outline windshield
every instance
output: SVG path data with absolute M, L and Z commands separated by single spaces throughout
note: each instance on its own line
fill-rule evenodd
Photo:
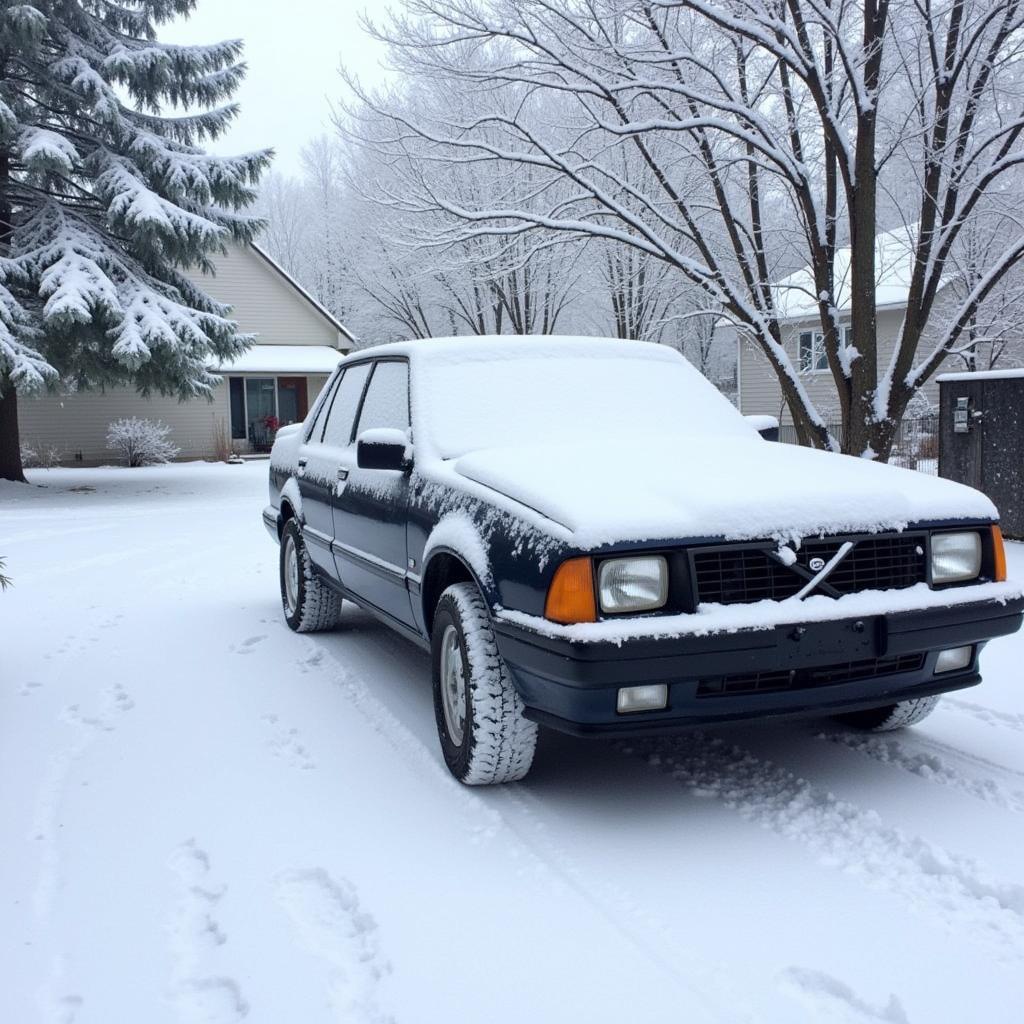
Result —
M 460 360 L 424 360 L 417 372 L 413 398 L 419 413 L 420 425 L 436 454 L 449 459 L 477 449 L 514 445 L 572 443 L 603 439 L 659 441 L 677 437 L 721 436 L 756 437 L 756 433 L 716 388 L 682 358 L 616 355 L 559 356 L 554 354 L 511 356 L 503 353 L 495 358 Z

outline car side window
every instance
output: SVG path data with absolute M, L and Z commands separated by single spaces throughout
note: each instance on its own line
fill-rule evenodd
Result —
M 332 402 L 334 393 L 343 374 L 339 374 L 333 376 L 323 390 L 322 395 L 314 409 L 312 417 L 306 435 L 306 442 L 317 442 L 321 440 L 327 414 Z
M 407 430 L 410 425 L 409 410 L 409 377 L 408 364 L 404 361 L 381 361 L 376 364 L 363 404 L 359 419 L 357 434 L 369 429 L 386 427 Z
M 367 363 L 347 368 L 338 386 L 326 422 L 323 437 L 324 443 L 341 447 L 349 446 L 352 436 L 352 429 L 371 364 Z

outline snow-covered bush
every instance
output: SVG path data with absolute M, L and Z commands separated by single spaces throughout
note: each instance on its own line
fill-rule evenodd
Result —
M 107 448 L 121 452 L 127 466 L 134 467 L 165 463 L 177 456 L 181 450 L 169 440 L 171 428 L 159 421 L 155 421 L 134 417 L 121 419 L 110 423 L 107 434 Z
M 21 443 L 20 450 L 21 460 L 23 468 L 52 468 L 60 465 L 63 455 L 58 447 L 51 445 L 38 445 L 29 442 Z
M 0 571 L 0 590 L 4 590 L 12 585 L 12 580 Z M 4 569 L 5 562 L 1 557 L 0 560 L 0 570 Z

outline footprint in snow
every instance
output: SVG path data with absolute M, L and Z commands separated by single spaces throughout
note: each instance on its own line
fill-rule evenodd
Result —
M 274 755 L 283 759 L 293 767 L 303 770 L 311 770 L 316 768 L 316 764 L 312 759 L 308 750 L 299 740 L 299 732 L 295 727 L 289 728 L 280 723 L 279 717 L 275 714 L 262 715 L 262 720 L 272 727 L 274 734 L 269 744 L 270 748 Z
M 172 997 L 182 1024 L 236 1024 L 248 1014 L 249 1008 L 237 983 L 232 978 L 208 971 L 216 962 L 217 951 L 227 943 L 227 936 L 216 917 L 217 908 L 227 891 L 227 886 L 212 883 L 210 855 L 190 839 L 173 853 L 168 863 L 179 879 L 179 896 L 169 931 L 174 962 Z
M 891 994 L 886 1006 L 873 1006 L 843 982 L 824 972 L 791 966 L 778 977 L 779 986 L 807 1005 L 816 1018 L 827 1014 L 833 1018 L 853 1024 L 909 1024 L 909 1019 L 897 997 Z
M 235 650 L 236 653 L 243 654 L 251 654 L 256 645 L 267 639 L 267 635 L 257 635 L 244 640 Z
M 390 965 L 381 955 L 378 945 L 376 923 L 371 915 L 361 909 L 356 887 L 346 879 L 334 879 L 322 868 L 289 873 L 279 879 L 276 898 L 290 918 L 303 946 L 327 965 L 329 998 L 340 1019 L 365 1024 L 387 1024 L 394 1019 L 379 1006 L 377 990 L 380 980 L 391 971 Z

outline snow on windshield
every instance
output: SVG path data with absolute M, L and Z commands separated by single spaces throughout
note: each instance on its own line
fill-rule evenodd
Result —
M 731 404 L 683 358 L 673 351 L 634 343 L 603 342 L 580 347 L 579 355 L 560 346 L 547 352 L 539 343 L 536 352 L 509 350 L 496 345 L 493 357 L 476 350 L 474 358 L 428 359 L 419 367 L 413 395 L 420 417 L 422 435 L 416 441 L 428 440 L 437 455 L 445 459 L 483 448 L 529 444 L 572 443 L 596 438 L 649 440 L 655 438 L 708 435 L 752 438 L 758 436 Z M 636 344 L 637 354 L 622 351 Z

